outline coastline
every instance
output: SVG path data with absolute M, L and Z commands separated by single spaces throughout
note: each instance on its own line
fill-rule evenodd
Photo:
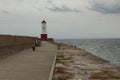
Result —
M 92 54 L 86 51 L 75 46 L 70 45 L 66 44 L 59 43 L 55 43 L 58 47 L 58 49 L 56 58 L 56 62 L 54 67 L 53 80 L 111 80 L 109 79 L 115 80 L 119 80 L 120 78 L 120 67 L 112 64 L 108 61 Z

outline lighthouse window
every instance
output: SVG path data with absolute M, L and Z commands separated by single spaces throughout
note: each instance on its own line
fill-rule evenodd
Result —
M 42 28 L 45 29 L 45 27 Z

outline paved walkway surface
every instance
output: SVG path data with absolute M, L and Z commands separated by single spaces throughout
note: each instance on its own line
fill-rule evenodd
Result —
M 39 47 L 35 50 L 37 51 L 32 51 L 32 49 L 29 49 L 21 52 L 15 55 L 10 56 L 4 59 L 0 60 L 0 80 L 48 80 L 49 75 L 51 70 L 54 58 L 56 53 L 57 47 L 54 45 L 46 42 L 42 42 L 42 43 L 41 47 Z

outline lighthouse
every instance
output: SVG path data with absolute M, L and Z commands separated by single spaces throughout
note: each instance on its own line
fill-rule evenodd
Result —
M 41 39 L 42 40 L 44 41 L 47 40 L 47 28 L 46 23 L 47 23 L 44 19 L 41 23 L 42 30 Z

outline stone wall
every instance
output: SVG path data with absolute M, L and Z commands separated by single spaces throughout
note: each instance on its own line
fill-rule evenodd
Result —
M 10 55 L 23 50 L 26 49 L 31 48 L 35 41 L 39 39 L 35 37 L 20 36 L 6 35 L 0 35 L 0 57 L 3 56 L 5 56 Z

